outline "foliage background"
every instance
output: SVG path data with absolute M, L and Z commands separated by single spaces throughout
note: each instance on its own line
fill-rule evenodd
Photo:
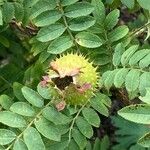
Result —
M 150 57 L 149 39 L 150 31 L 150 0 L 56 0 L 0 0 L 0 95 L 0 149 L 28 150 L 58 149 L 62 150 L 67 149 L 74 150 L 83 149 L 104 150 L 108 149 L 119 150 L 142 150 L 149 149 L 150 145 L 149 127 L 150 121 L 150 103 L 149 99 L 150 91 L 150 75 L 149 71 Z M 50 89 L 42 88 L 39 84 L 50 62 L 61 54 L 68 52 L 81 53 L 90 59 L 97 66 L 100 74 L 99 86 L 97 92 L 88 104 L 76 108 L 69 106 L 62 112 L 57 111 L 51 102 L 53 98 L 51 94 Z

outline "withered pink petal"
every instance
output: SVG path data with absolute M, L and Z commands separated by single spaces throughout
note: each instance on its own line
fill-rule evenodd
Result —
M 84 93 L 84 92 L 92 87 L 90 83 L 86 83 L 81 86 L 82 87 L 77 88 L 77 89 L 80 93 Z
M 43 79 L 40 83 L 40 84 L 42 87 L 46 87 L 47 86 L 47 82 L 44 80 Z
M 59 111 L 63 110 L 65 108 L 66 104 L 66 102 L 64 101 L 62 101 L 57 104 L 56 105 L 56 109 Z
M 43 79 L 48 82 L 50 79 L 48 75 L 44 76 L 42 76 Z
M 58 68 L 57 64 L 53 61 L 53 62 L 50 63 L 50 67 L 51 66 L 53 70 L 57 70 Z
M 82 87 L 86 89 L 89 89 L 93 86 L 89 83 L 85 83 L 85 85 L 84 83 Z
M 80 68 L 76 68 L 72 70 L 66 75 L 70 76 L 74 76 L 78 74 L 79 74 L 80 70 Z

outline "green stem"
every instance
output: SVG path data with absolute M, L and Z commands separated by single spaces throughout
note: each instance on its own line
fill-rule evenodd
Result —
M 105 29 L 104 34 L 106 42 L 106 46 L 112 58 L 111 60 L 112 61 L 113 57 L 113 51 L 111 46 L 111 42 L 110 44 L 107 34 L 107 31 Z M 113 69 L 113 63 L 111 62 L 111 69 Z
M 12 88 L 14 88 L 12 86 L 4 77 L 0 76 L 0 78 Z
M 71 125 L 69 129 L 69 135 L 68 146 L 71 140 L 72 136 L 71 133 L 72 135 L 72 130 L 76 120 L 84 107 L 86 106 L 89 101 L 88 101 L 83 105 L 82 106 L 79 110 L 76 115 L 73 119 Z
M 80 52 L 78 45 L 76 42 L 74 37 L 69 28 L 69 25 L 68 25 L 66 17 L 65 17 L 63 8 L 61 4 L 60 0 L 59 1 L 58 5 L 60 10 L 60 11 L 62 14 L 62 18 L 65 25 L 67 29 L 67 31 L 76 48 L 77 48 L 77 51 Z

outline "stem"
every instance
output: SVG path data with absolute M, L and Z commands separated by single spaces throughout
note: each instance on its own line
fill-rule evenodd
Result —
M 85 107 L 88 102 L 88 100 L 79 110 L 75 117 L 74 117 L 69 130 L 69 135 L 68 146 L 71 140 L 71 138 L 72 130 L 76 120 L 84 107 Z
M 69 28 L 69 25 L 68 25 L 66 17 L 65 17 L 63 8 L 61 4 L 60 0 L 57 2 L 59 2 L 58 5 L 60 9 L 60 11 L 62 14 L 62 18 L 65 25 L 67 29 L 67 31 L 69 35 L 77 49 L 78 52 L 80 52 L 78 45 L 76 42 L 74 37 Z
M 25 129 L 16 137 L 15 141 L 22 137 L 23 133 L 24 135 L 25 130 L 29 128 L 31 125 L 32 127 L 32 125 L 37 118 L 39 118 L 43 111 L 43 109 L 51 104 L 51 100 L 46 106 L 45 104 L 45 107 L 41 110 L 40 111 L 34 118 L 34 119 L 31 120 L 31 121 Z M 12 144 L 8 146 L 5 150 L 8 150 L 13 146 L 14 142 Z
M 0 76 L 0 78 L 12 88 L 14 88 L 12 86 L 4 77 Z
M 111 44 L 109 41 L 107 34 L 107 31 L 105 29 L 104 34 L 106 42 L 106 46 L 112 58 L 111 59 L 111 69 L 113 69 L 113 62 L 112 64 L 113 53 L 112 49 Z
M 131 32 L 129 36 L 134 37 L 135 37 L 142 33 L 146 30 L 149 25 L 150 27 L 150 23 L 147 23 L 137 29 L 135 31 Z

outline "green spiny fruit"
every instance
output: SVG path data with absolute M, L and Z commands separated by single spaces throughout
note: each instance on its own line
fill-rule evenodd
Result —
M 52 62 L 51 61 L 49 72 L 48 70 L 48 75 L 49 85 L 53 86 L 54 88 L 58 89 L 59 92 L 57 93 L 60 93 L 67 104 L 76 105 L 82 105 L 84 104 L 92 97 L 93 93 L 96 89 L 98 78 L 98 74 L 96 71 L 97 68 L 93 67 L 93 64 L 88 61 L 88 59 L 87 59 L 81 55 L 75 54 L 66 54 L 68 55 L 64 55 Z

